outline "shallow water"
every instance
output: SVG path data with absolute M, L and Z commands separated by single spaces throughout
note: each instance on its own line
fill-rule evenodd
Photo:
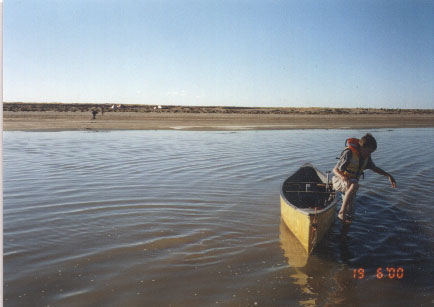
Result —
M 356 217 L 346 242 L 339 240 L 340 225 L 336 222 L 306 263 L 296 240 L 280 221 L 279 189 L 284 180 L 307 161 L 324 171 L 332 169 L 347 137 L 359 137 L 368 131 L 358 130 L 314 130 L 214 132 L 164 131 L 61 132 L 5 132 L 4 140 L 4 306 L 196 306 L 217 305 L 232 306 L 301 306 L 434 305 L 434 228 L 433 224 L 434 150 L 434 129 L 371 130 L 380 146 L 373 156 L 374 163 L 395 175 L 399 189 L 391 189 L 386 178 L 367 171 L 356 200 Z M 404 270 L 403 277 L 377 279 L 377 268 L 392 268 Z M 354 269 L 364 268 L 363 277 L 357 272 L 354 279 Z

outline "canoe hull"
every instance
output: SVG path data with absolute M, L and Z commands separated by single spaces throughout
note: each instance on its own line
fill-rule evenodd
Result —
M 310 254 L 316 245 L 316 244 L 320 242 L 327 232 L 334 220 L 335 216 L 336 200 L 334 202 L 334 206 L 330 207 L 329 210 L 321 212 L 317 212 L 317 214 L 311 212 L 309 213 L 289 205 L 281 195 L 281 215 L 284 222 L 288 228 L 300 242 L 308 254 Z M 316 223 L 314 223 L 314 219 L 317 219 Z M 316 224 L 316 227 L 312 227 Z
M 323 238 L 328 231 L 331 225 L 334 221 L 337 201 L 336 197 L 323 209 L 300 208 L 291 203 L 285 196 L 285 194 L 282 187 L 282 191 L 280 196 L 281 208 L 281 213 L 282 219 L 288 228 L 300 242 L 309 255 L 315 247 Z
M 310 239 L 312 235 L 310 230 L 311 228 L 311 218 L 307 215 L 293 207 L 288 205 L 281 195 L 280 199 L 281 203 L 281 216 L 284 222 L 288 228 L 295 236 L 299 241 L 306 251 L 310 251 L 310 243 L 312 240 Z

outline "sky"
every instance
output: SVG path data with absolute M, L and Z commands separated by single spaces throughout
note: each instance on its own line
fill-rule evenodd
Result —
M 5 0 L 3 6 L 3 96 L 5 102 L 121 103 L 129 104 L 264 107 L 341 107 L 434 109 L 434 0 L 335 0 L 331 1 L 227 0 L 146 0 Z

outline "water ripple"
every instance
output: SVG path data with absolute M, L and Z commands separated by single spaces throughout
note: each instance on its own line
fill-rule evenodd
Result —
M 433 283 L 434 226 L 431 219 L 434 214 L 433 199 L 427 187 L 434 186 L 433 146 L 434 134 L 432 129 L 398 129 L 391 131 L 379 129 L 374 133 L 380 147 L 373 155 L 374 163 L 395 175 L 399 189 L 392 190 L 387 179 L 368 171 L 356 198 L 356 218 L 351 228 L 349 242 L 343 243 L 339 240 L 340 224 L 336 222 L 305 268 L 295 271 L 286 261 L 282 237 L 289 235 L 280 231 L 279 188 L 284 179 L 304 163 L 310 162 L 325 171 L 333 169 L 346 137 L 357 137 L 367 132 L 362 130 L 248 131 L 235 133 L 162 131 L 125 131 L 102 133 L 70 132 L 46 133 L 5 132 L 4 137 L 4 235 L 5 301 L 11 305 L 68 305 L 72 306 L 119 305 L 177 305 L 171 298 L 179 298 L 191 305 L 210 305 L 229 297 L 234 299 L 226 305 L 252 305 L 266 296 L 271 305 L 274 299 L 284 305 L 299 304 L 309 298 L 317 302 L 333 302 L 332 296 L 341 297 L 341 302 L 360 304 L 399 304 L 416 292 L 427 298 Z M 409 278 L 400 282 L 377 284 L 379 291 L 389 291 L 391 295 L 370 299 L 377 266 L 404 266 L 408 271 Z M 353 284 L 352 268 L 365 267 L 369 281 Z M 356 290 L 364 299 L 350 298 L 348 293 Z M 171 288 L 171 296 L 155 295 L 167 292 Z

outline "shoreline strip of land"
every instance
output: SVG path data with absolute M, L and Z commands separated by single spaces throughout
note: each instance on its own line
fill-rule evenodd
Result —
M 434 110 L 363 109 L 300 108 L 245 108 L 229 107 L 143 106 L 133 107 L 127 105 L 113 108 L 109 105 L 81 105 L 71 104 L 66 106 L 62 104 L 4 104 L 3 119 L 3 131 L 82 131 L 91 130 L 95 131 L 106 130 L 191 130 L 195 131 L 226 130 L 236 131 L 243 130 L 277 130 L 300 129 L 364 129 L 387 128 L 421 128 L 434 127 Z

